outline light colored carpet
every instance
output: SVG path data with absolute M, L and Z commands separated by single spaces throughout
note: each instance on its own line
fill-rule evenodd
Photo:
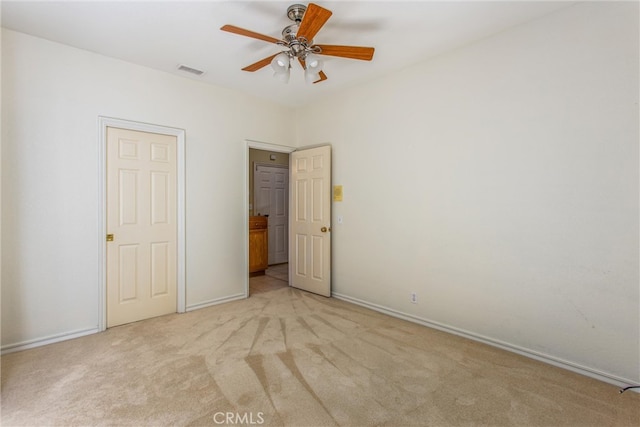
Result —
M 446 426 L 497 425 L 532 426 L 640 426 L 640 395 L 631 391 L 620 395 L 616 387 L 482 344 L 399 320 L 338 300 L 320 297 L 290 288 L 254 294 L 251 298 L 179 315 L 171 315 L 114 328 L 103 333 L 2 356 L 2 425 L 95 425 L 214 426 L 227 421 L 243 421 L 247 425 L 333 426 L 406 425 Z

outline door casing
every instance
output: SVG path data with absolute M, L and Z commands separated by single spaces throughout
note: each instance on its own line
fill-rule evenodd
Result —
M 98 237 L 99 244 L 98 249 L 99 258 L 98 327 L 100 331 L 106 330 L 106 290 L 106 240 L 107 226 L 106 219 L 107 199 L 106 178 L 107 169 L 106 164 L 107 128 L 112 127 L 175 136 L 177 140 L 177 267 L 177 312 L 184 313 L 186 307 L 185 232 L 185 130 L 177 128 L 156 125 L 100 116 L 98 120 L 99 135 L 98 139 L 99 145 L 98 163 L 99 179 L 98 203 L 99 207 L 98 215 L 99 221 L 98 228 L 99 232 Z

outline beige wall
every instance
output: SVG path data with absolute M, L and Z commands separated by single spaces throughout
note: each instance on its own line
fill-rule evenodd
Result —
M 333 148 L 333 183 L 344 185 L 344 201 L 333 205 L 333 292 L 345 297 L 496 343 L 523 352 L 634 383 L 640 382 L 638 363 L 640 359 L 639 232 L 638 2 L 584 2 L 355 88 L 297 111 L 298 139 L 312 144 L 330 141 Z M 410 293 L 417 292 L 418 304 L 410 303 Z
M 186 306 L 192 309 L 244 296 L 246 279 L 244 199 L 246 140 L 255 140 L 292 145 L 294 136 L 289 123 L 293 111 L 243 93 L 176 76 L 19 33 L 2 29 L 2 52 L 2 341 L 3 347 L 92 332 L 97 327 L 101 297 L 99 293 L 100 275 L 98 249 L 104 238 L 99 220 L 99 186 L 98 116 L 104 116 L 186 129 Z
M 254 187 L 253 183 L 254 177 L 254 167 L 255 163 L 282 165 L 289 166 L 289 154 L 285 153 L 267 151 L 255 149 L 249 149 L 249 207 L 250 205 L 249 215 L 253 215 Z M 270 159 L 271 155 L 277 156 L 274 161 Z

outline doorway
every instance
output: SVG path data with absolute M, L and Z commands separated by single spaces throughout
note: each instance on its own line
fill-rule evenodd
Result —
M 253 141 L 247 141 L 245 164 L 246 170 L 246 200 L 247 224 L 252 216 L 267 216 L 268 232 L 268 264 L 263 272 L 247 274 L 246 297 L 257 293 L 288 287 L 289 281 L 288 251 L 289 247 L 288 229 L 289 187 L 288 181 L 289 173 L 289 155 L 296 148 Z
M 250 266 L 249 295 L 261 292 L 283 288 L 288 286 L 288 256 L 289 242 L 288 238 L 289 184 L 289 154 L 251 148 L 249 152 L 249 207 L 251 222 L 262 221 L 266 224 L 266 248 L 255 238 L 249 240 Z M 265 263 L 261 265 L 260 259 L 264 259 Z M 249 231 L 253 235 L 257 231 Z
M 289 263 L 287 267 L 287 276 L 286 285 L 328 297 L 331 296 L 331 147 L 327 144 L 297 148 L 246 140 L 245 163 L 245 225 L 244 231 L 246 276 L 245 289 L 245 298 L 250 295 L 249 265 L 252 265 L 251 271 L 263 269 L 253 265 L 252 261 L 264 258 L 250 258 L 249 237 L 249 227 L 264 222 L 264 218 L 249 216 L 254 213 L 253 195 L 249 196 L 251 164 L 249 157 L 251 149 L 291 154 L 289 161 L 291 170 L 289 190 L 289 198 L 291 221 L 289 221 Z

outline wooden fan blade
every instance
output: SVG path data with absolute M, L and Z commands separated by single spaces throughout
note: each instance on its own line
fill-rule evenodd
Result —
M 238 27 L 231 25 L 224 25 L 220 30 L 257 39 L 272 43 L 277 43 L 281 40 L 265 35 L 261 34 L 248 30 Z
M 303 17 L 296 35 L 299 38 L 303 37 L 310 42 L 326 22 L 332 14 L 332 12 L 317 5 L 312 3 L 309 3 Z
M 320 74 L 320 79 L 314 82 L 314 84 L 321 82 L 325 80 L 327 80 L 327 78 L 326 74 L 322 71 L 320 71 L 319 76 Z
M 327 80 L 327 77 L 325 73 L 321 70 L 319 73 L 320 79 L 313 82 L 314 84 Z M 304 69 L 306 69 L 306 64 L 304 59 L 300 58 L 298 58 L 299 61 L 303 68 Z
M 370 61 L 373 57 L 375 48 L 371 47 L 347 46 L 333 45 L 314 45 L 322 48 L 321 55 L 325 55 L 349 58 L 352 59 L 365 60 Z
M 241 69 L 244 71 L 247 71 L 252 72 L 256 71 L 270 64 L 274 57 L 281 53 L 279 51 L 278 53 L 263 59 L 257 62 Z

